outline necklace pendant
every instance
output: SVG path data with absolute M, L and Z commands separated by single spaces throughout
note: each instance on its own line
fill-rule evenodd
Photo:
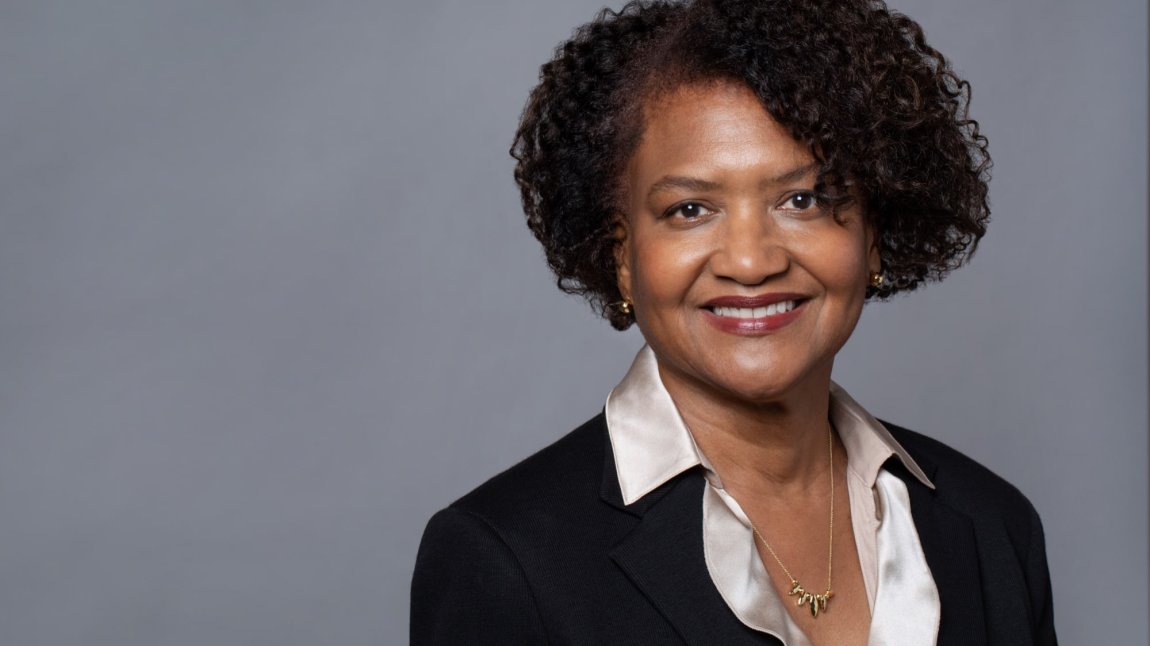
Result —
M 792 588 L 788 595 L 796 597 L 796 605 L 800 606 L 807 605 L 811 613 L 813 618 L 817 618 L 819 613 L 825 611 L 829 600 L 833 596 L 833 592 L 828 589 L 824 594 L 816 594 L 805 591 L 805 590 L 798 581 L 792 581 Z

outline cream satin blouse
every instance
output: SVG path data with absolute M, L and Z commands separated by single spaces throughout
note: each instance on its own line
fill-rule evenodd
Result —
M 811 642 L 789 616 L 759 556 L 749 520 L 735 500 L 724 491 L 722 483 L 698 447 L 661 380 L 653 351 L 644 345 L 623 381 L 610 393 L 606 405 L 606 418 L 623 500 L 630 505 L 675 476 L 697 465 L 705 468 L 707 484 L 702 501 L 705 560 L 712 581 L 732 612 L 749 628 L 776 636 L 787 646 L 810 646 Z M 923 646 L 936 644 L 940 617 L 939 595 L 924 555 L 912 517 L 906 484 L 881 466 L 895 455 L 912 474 L 930 488 L 934 485 L 888 431 L 836 384 L 830 384 L 830 419 L 847 452 L 847 485 L 854 535 L 872 617 L 868 643 L 875 645 Z

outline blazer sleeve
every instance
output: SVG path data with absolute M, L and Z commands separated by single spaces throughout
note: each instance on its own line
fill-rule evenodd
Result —
M 542 623 L 532 591 L 520 562 L 507 544 L 489 524 L 475 514 L 449 507 L 431 518 L 421 541 L 412 582 L 410 625 L 410 646 L 538 644 L 546 643 Z
M 1033 506 L 1029 505 L 1031 533 L 1028 555 L 1027 572 L 1032 615 L 1034 643 L 1044 646 L 1056 646 L 1057 642 L 1053 618 L 1052 590 L 1046 555 L 1044 533 L 1040 518 Z

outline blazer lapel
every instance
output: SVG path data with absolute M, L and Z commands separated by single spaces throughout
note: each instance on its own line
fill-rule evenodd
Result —
M 610 553 L 611 558 L 675 629 L 687 644 L 781 644 L 778 640 L 744 626 L 730 610 L 711 581 L 705 562 L 702 537 L 702 500 L 705 481 L 699 470 L 691 470 L 673 479 L 626 510 L 641 515 L 641 521 Z
M 911 511 L 927 563 L 930 568 L 940 595 L 941 617 L 938 646 L 975 646 L 988 643 L 977 545 L 973 523 L 969 517 L 939 500 L 937 492 L 930 489 L 903 468 L 900 462 L 893 460 L 885 466 L 906 482 L 911 504 Z M 933 479 L 934 467 L 915 456 L 916 460 Z

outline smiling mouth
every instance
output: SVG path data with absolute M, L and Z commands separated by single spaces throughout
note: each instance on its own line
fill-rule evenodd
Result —
M 735 296 L 720 297 L 703 306 L 704 319 L 721 332 L 744 336 L 759 336 L 772 334 L 787 327 L 803 316 L 809 297 L 794 293 L 781 294 L 777 293 L 751 297 Z
M 717 316 L 726 318 L 747 319 L 759 319 L 773 316 L 794 310 L 800 302 L 796 300 L 786 300 L 759 307 L 743 307 L 715 306 L 707 308 Z

